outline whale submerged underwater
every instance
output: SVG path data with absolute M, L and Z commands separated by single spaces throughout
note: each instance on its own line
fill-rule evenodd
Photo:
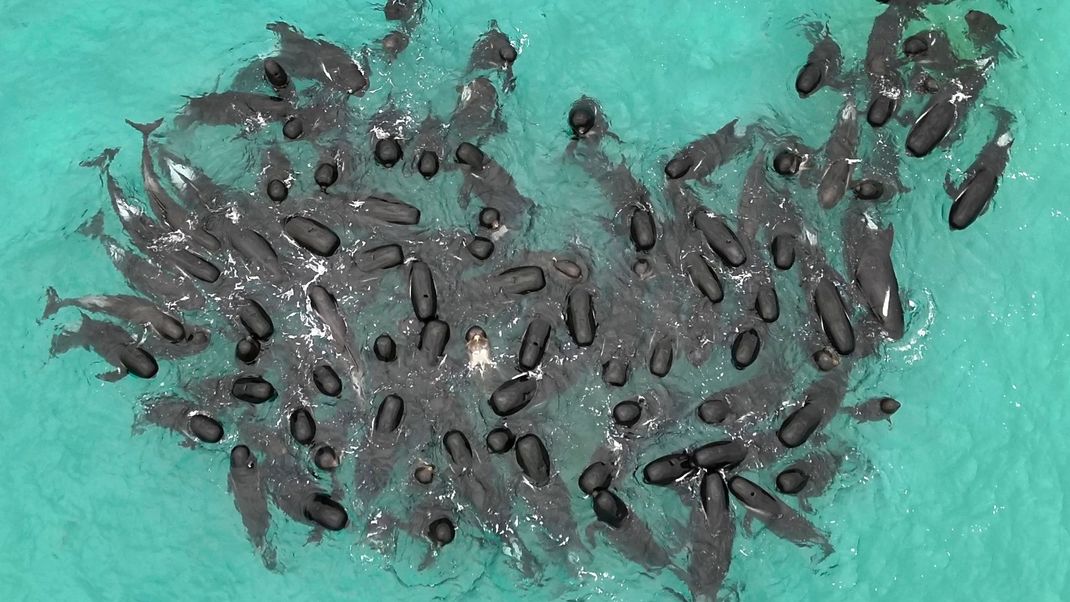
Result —
M 893 226 L 882 214 L 892 200 L 909 193 L 909 165 L 951 145 L 973 111 L 990 113 L 996 127 L 977 157 L 955 158 L 964 175 L 947 178 L 949 236 L 981 219 L 995 197 L 1013 145 L 1014 116 L 1007 109 L 978 101 L 1000 62 L 1013 58 L 993 17 L 971 10 L 950 26 L 904 35 L 930 1 L 890 0 L 871 30 L 863 63 L 847 64 L 830 30 L 817 24 L 804 27 L 813 50 L 793 67 L 800 104 L 826 93 L 844 98 L 825 144 L 812 149 L 771 117 L 707 124 L 708 133 L 664 156 L 660 180 L 648 181 L 621 157 L 634 140 L 612 127 L 613 99 L 584 96 L 559 111 L 561 169 L 587 178 L 601 194 L 599 213 L 572 225 L 566 244 L 548 249 L 534 232 L 566 199 L 544 198 L 492 151 L 494 141 L 521 135 L 524 125 L 511 123 L 502 99 L 524 85 L 522 48 L 494 22 L 474 43 L 451 113 L 415 110 L 394 90 L 379 110 L 362 116 L 349 102 L 390 84 L 375 80 L 371 62 L 390 64 L 408 48 L 425 15 L 423 0 L 389 0 L 383 11 L 396 30 L 358 52 L 280 22 L 269 24 L 279 50 L 240 69 L 228 89 L 192 98 L 172 120 L 129 121 L 140 147 L 140 173 L 114 174 L 115 147 L 83 162 L 101 176 L 108 207 L 79 230 L 102 244 L 131 291 L 71 298 L 49 288 L 43 318 L 78 315 L 77 326 L 57 329 L 51 354 L 86 348 L 111 365 L 100 379 L 179 377 L 168 394 L 140 398 L 135 431 L 163 427 L 193 450 L 230 454 L 228 486 L 246 533 L 268 569 L 284 571 L 272 533 L 281 515 L 308 526 L 310 542 L 325 537 L 367 537 L 389 556 L 392 540 L 402 535 L 427 542 L 418 570 L 428 569 L 459 538 L 481 538 L 507 555 L 518 579 L 539 582 L 549 565 L 580 573 L 593 548 L 608 544 L 641 570 L 679 581 L 694 600 L 713 600 L 726 588 L 736 537 L 753 533 L 755 520 L 771 533 L 812 552 L 817 563 L 836 554 L 825 527 L 815 522 L 813 506 L 855 459 L 848 424 L 889 423 L 902 404 L 884 391 L 848 407 L 856 374 L 882 361 L 882 346 L 906 336 L 911 318 L 896 276 Z M 222 132 L 259 162 L 236 161 L 221 177 L 197 163 L 208 145 L 200 137 Z M 687 522 L 634 510 L 636 498 L 651 495 L 681 507 Z M 744 174 L 736 190 L 718 179 L 729 168 Z M 566 451 L 587 459 L 578 470 L 562 460 Z

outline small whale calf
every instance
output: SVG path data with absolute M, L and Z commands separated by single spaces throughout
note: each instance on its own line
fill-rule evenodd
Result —
M 974 223 L 988 208 L 998 189 L 998 184 L 1009 160 L 1009 152 L 1013 143 L 1013 138 L 1010 129 L 1013 119 L 1004 109 L 997 109 L 997 130 L 993 138 L 984 146 L 972 165 L 967 169 L 960 185 L 953 185 L 949 174 L 945 188 L 953 200 L 949 215 L 949 225 L 954 230 L 962 230 Z
M 811 25 L 809 35 L 813 42 L 813 47 L 795 80 L 795 88 L 800 97 L 805 98 L 811 95 L 823 86 L 835 84 L 842 64 L 842 59 L 840 47 L 829 34 L 827 28 L 823 29 L 816 25 Z
M 519 55 L 518 51 L 507 35 L 500 30 L 497 22 L 491 21 L 491 29 L 482 35 L 473 47 L 467 70 L 469 73 L 477 71 L 490 70 L 503 72 L 503 90 L 508 92 L 516 88 L 516 79 L 512 68 Z
M 276 552 L 268 540 L 271 518 L 268 506 L 264 480 L 259 468 L 256 457 L 247 445 L 237 445 L 232 450 L 230 456 L 230 470 L 228 480 L 229 488 L 250 540 L 260 552 L 266 567 L 271 570 L 277 570 Z
M 266 26 L 279 37 L 280 49 L 276 59 L 280 65 L 284 65 L 292 77 L 312 79 L 327 87 L 342 93 L 360 96 L 365 93 L 370 83 L 368 77 L 369 69 L 366 64 L 360 64 L 354 60 L 349 51 L 323 40 L 312 40 L 307 38 L 293 26 L 282 22 L 276 22 Z
M 122 328 L 110 323 L 94 319 L 82 313 L 82 320 L 78 330 L 66 330 L 56 335 L 52 340 L 51 352 L 53 356 L 78 348 L 90 349 L 114 367 L 116 371 L 102 373 L 96 376 L 102 380 L 114 382 L 130 374 L 140 378 L 149 379 L 155 377 L 160 369 L 155 356 L 138 344 L 136 340 Z
M 737 134 L 738 120 L 733 120 L 715 132 L 704 136 L 692 142 L 673 156 L 665 165 L 664 172 L 669 180 L 693 179 L 703 179 L 748 147 L 751 133 Z

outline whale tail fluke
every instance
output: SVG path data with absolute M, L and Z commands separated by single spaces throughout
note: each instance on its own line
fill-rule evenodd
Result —
M 46 302 L 44 310 L 39 322 L 44 320 L 54 315 L 62 306 L 62 302 L 58 295 L 57 290 L 53 287 L 48 287 L 46 293 Z
M 77 232 L 82 235 L 88 238 L 97 239 L 103 237 L 103 229 L 104 217 L 103 212 L 98 212 L 89 220 L 77 228 Z
M 80 166 L 97 168 L 102 171 L 107 171 L 111 162 L 120 150 L 119 148 L 106 148 L 96 157 L 92 159 L 88 159 L 80 163 Z
M 163 122 L 163 117 L 150 123 L 138 123 L 128 119 L 126 121 L 130 126 L 138 130 L 147 139 L 149 135 L 150 135 L 161 126 Z

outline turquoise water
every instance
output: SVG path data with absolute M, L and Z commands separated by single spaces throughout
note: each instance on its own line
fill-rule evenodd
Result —
M 226 489 L 226 454 L 191 453 L 163 430 L 130 436 L 137 396 L 173 383 L 176 372 L 167 366 L 153 383 L 126 380 L 110 386 L 93 377 L 104 365 L 86 352 L 48 359 L 53 324 L 37 325 L 48 285 L 68 295 L 124 290 L 102 247 L 73 233 L 107 201 L 97 174 L 77 165 L 106 146 L 122 146 L 115 170 L 127 186 L 136 182 L 139 138 L 122 120 L 174 115 L 186 95 L 204 92 L 276 43 L 264 24 L 281 19 L 356 49 L 390 29 L 370 2 L 261 2 L 255 7 L 199 0 L 168 8 L 123 0 L 84 8 L 4 1 L 0 44 L 8 79 L 0 89 L 6 200 L 0 238 L 6 336 L 0 338 L 3 492 L 0 496 L 0 587 L 5 599 L 278 599 L 300 596 L 306 599 L 547 599 L 562 592 L 552 584 L 514 592 L 514 576 L 487 550 L 459 539 L 428 573 L 415 572 L 423 551 L 405 546 L 394 563 L 361 544 L 351 530 L 305 546 L 305 530 L 276 520 L 275 539 L 286 571 L 267 573 L 250 547 Z M 1061 600 L 1070 596 L 1066 562 L 1070 450 L 1065 361 L 1070 319 L 1061 302 L 1070 292 L 1058 251 L 1070 238 L 1070 220 L 1057 178 L 1065 151 L 1062 88 L 1070 6 L 1045 0 L 1009 10 L 994 2 L 970 2 L 1012 27 L 1004 36 L 1020 57 L 999 64 L 977 107 L 992 101 L 1018 116 L 1012 160 L 993 209 L 966 232 L 947 232 L 944 172 L 967 167 L 990 130 L 980 110 L 953 151 L 911 166 L 912 191 L 894 202 L 895 259 L 905 300 L 913 302 L 905 341 L 887 348 L 849 393 L 848 403 L 886 392 L 905 402 L 893 425 L 845 426 L 859 460 L 816 505 L 815 522 L 828 532 L 838 552 L 823 562 L 766 532 L 739 538 L 728 584 L 744 600 L 1008 599 Z M 565 113 L 581 93 L 598 98 L 629 146 L 629 161 L 654 190 L 668 151 L 736 116 L 746 122 L 772 113 L 815 147 L 827 135 L 842 98 L 830 92 L 801 103 L 790 86 L 808 46 L 795 18 L 827 20 L 849 63 L 862 55 L 872 19 L 884 7 L 876 2 L 823 1 L 801 16 L 798 2 L 712 2 L 638 3 L 610 11 L 564 0 L 485 11 L 483 2 L 436 2 L 388 81 L 414 107 L 431 98 L 439 112 L 449 111 L 470 46 L 492 17 L 522 46 L 517 91 L 502 102 L 511 132 L 489 148 L 517 177 L 519 188 L 548 205 L 599 201 L 589 182 L 540 180 L 560 159 Z M 642 574 L 610 550 L 595 554 L 589 574 L 565 584 L 568 599 L 658 600 L 680 584 L 667 574 Z M 943 25 L 966 8 L 953 5 L 928 9 L 931 22 Z M 382 92 L 356 104 L 368 116 L 384 100 Z M 554 245 L 564 233 L 550 224 L 545 243 Z

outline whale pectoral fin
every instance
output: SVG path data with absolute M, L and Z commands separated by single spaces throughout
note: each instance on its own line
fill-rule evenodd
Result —
M 85 348 L 86 342 L 78 340 L 76 331 L 64 329 L 52 337 L 52 343 L 48 351 L 49 357 L 55 357 L 63 354 L 76 348 Z
M 917 118 L 912 111 L 903 111 L 897 116 L 893 118 L 896 121 L 903 127 L 910 127 L 916 122 Z
M 697 180 L 696 183 L 703 189 L 711 191 L 715 190 L 717 186 L 712 177 L 707 176 Z
M 947 194 L 954 200 L 957 196 L 957 191 L 953 183 L 950 172 L 948 172 L 945 176 L 944 188 Z
M 318 545 L 322 541 L 323 535 L 323 529 L 320 527 L 315 527 L 311 532 L 308 537 L 306 541 L 306 545 Z
M 571 140 L 566 147 L 564 154 L 564 158 L 571 160 L 576 160 L 576 153 L 578 144 L 578 140 Z
M 593 548 L 595 544 L 594 538 L 597 532 L 598 528 L 596 523 L 591 523 L 587 528 L 584 534 L 584 538 L 587 546 Z
M 802 187 L 807 189 L 814 188 L 819 184 L 823 172 L 814 167 L 812 159 L 803 163 L 797 177 L 799 182 Z
M 332 473 L 332 489 L 331 496 L 335 499 L 340 500 L 344 499 L 345 495 L 344 489 L 339 479 L 338 473 Z
M 609 235 L 618 235 L 617 226 L 612 219 L 604 217 L 594 217 L 594 221 L 598 223 L 602 230 Z
M 669 542 L 674 546 L 683 546 L 687 545 L 686 539 L 688 538 L 689 521 L 685 521 L 677 519 L 669 519 L 669 523 L 673 526 L 670 532 L 672 538 Z M 653 540 L 647 545 L 656 545 Z
M 745 516 L 743 520 L 743 527 L 745 534 L 749 537 L 753 537 L 753 516 L 749 511 Z
M 501 107 L 500 105 L 495 108 L 493 123 L 489 131 L 488 137 L 492 135 L 499 135 L 507 133 L 508 129 L 507 123 L 503 117 Z
M 233 142 L 248 142 L 252 140 L 257 132 L 252 131 L 247 128 L 243 127 L 234 134 L 230 140 Z
M 144 433 L 149 424 L 142 415 L 136 415 L 131 426 L 131 434 L 132 436 L 145 434 Z
M 466 210 L 471 202 L 472 194 L 472 189 L 470 185 L 466 183 L 459 189 L 458 198 L 459 205 L 462 210 Z
M 92 218 L 78 227 L 76 231 L 81 235 L 93 239 L 98 239 L 104 237 L 103 227 L 104 219 L 104 215 L 103 211 L 98 211 Z
M 123 368 L 118 368 L 117 370 L 110 372 L 106 372 L 96 375 L 97 378 L 106 382 L 117 382 L 126 376 L 127 371 Z
M 429 548 L 424 558 L 419 565 L 417 571 L 423 571 L 429 568 L 433 564 L 435 559 L 437 555 L 435 549 L 433 548 Z

